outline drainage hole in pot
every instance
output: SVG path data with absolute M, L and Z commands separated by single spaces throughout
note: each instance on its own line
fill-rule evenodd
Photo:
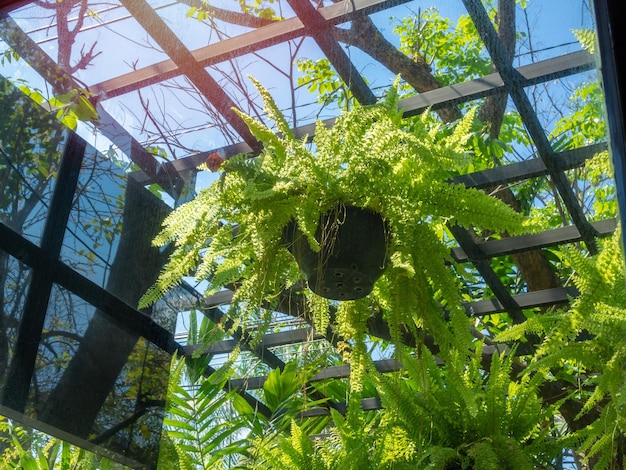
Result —
M 334 271 L 333 273 L 334 277 L 338 278 L 342 278 L 344 275 L 344 273 L 340 271 Z
M 355 292 L 362 292 L 364 291 L 363 287 L 359 286 L 355 286 L 354 289 Z
M 356 284 L 357 284 L 361 283 L 362 279 L 360 277 L 356 276 L 352 278 L 352 281 Z
M 335 287 L 339 288 L 340 289 L 345 287 L 345 283 L 341 282 L 337 282 L 336 284 L 335 282 Z
M 354 263 L 351 264 L 351 269 L 355 271 L 359 270 L 358 269 L 358 265 Z

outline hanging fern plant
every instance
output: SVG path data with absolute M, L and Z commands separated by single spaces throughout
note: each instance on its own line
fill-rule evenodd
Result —
M 171 213 L 154 242 L 157 246 L 174 245 L 173 253 L 156 283 L 142 298 L 141 306 L 150 305 L 189 274 L 208 282 L 207 297 L 227 287 L 235 292 L 228 315 L 237 321 L 235 326 L 257 323 L 260 311 L 271 312 L 285 289 L 303 285 L 317 327 L 324 327 L 329 321 L 329 306 L 336 303 L 308 291 L 303 275 L 284 241 L 285 226 L 295 225 L 313 251 L 320 251 L 320 240 L 316 236 L 321 216 L 342 205 L 359 207 L 380 214 L 386 226 L 387 240 L 386 266 L 367 298 L 340 303 L 337 315 L 339 331 L 346 337 L 361 337 L 365 331 L 365 322 L 375 308 L 382 311 L 394 337 L 398 338 L 400 328 L 428 328 L 442 346 L 455 343 L 465 349 L 470 342 L 456 278 L 446 266 L 449 255 L 445 240 L 447 223 L 517 233 L 527 230 L 527 221 L 507 206 L 480 191 L 447 182 L 466 162 L 466 143 L 471 135 L 475 117 L 471 111 L 452 130 L 433 125 L 426 115 L 407 126 L 398 107 L 397 88 L 393 87 L 382 102 L 372 106 L 358 107 L 339 116 L 331 128 L 318 122 L 313 140 L 296 137 L 267 90 L 254 81 L 264 101 L 266 114 L 275 124 L 275 130 L 240 112 L 253 134 L 265 147 L 256 159 L 241 154 L 224 162 L 220 179 Z M 451 332 L 443 320 L 442 307 L 446 309 L 454 327 Z

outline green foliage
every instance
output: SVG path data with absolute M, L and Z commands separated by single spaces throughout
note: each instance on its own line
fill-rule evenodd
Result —
M 408 376 L 403 379 L 379 375 L 378 379 L 383 403 L 394 426 L 401 428 L 411 436 L 418 450 L 419 468 L 440 468 L 443 464 L 455 461 L 478 468 L 504 468 L 525 469 L 546 468 L 564 444 L 553 439 L 554 424 L 552 420 L 556 407 L 545 407 L 536 393 L 545 379 L 540 373 L 514 380 L 512 370 L 514 354 L 493 354 L 487 370 L 483 366 L 483 350 L 478 343 L 474 354 L 468 359 L 463 353 L 450 354 L 445 364 L 440 365 L 426 348 L 421 349 L 417 356 L 403 354 L 401 359 Z
M 211 18 L 211 11 L 209 2 L 202 1 L 199 6 L 194 6 L 190 7 L 186 14 L 186 18 L 194 18 L 201 22 Z
M 288 438 L 280 434 L 269 434 L 263 438 L 257 439 L 252 442 L 252 458 L 243 465 L 242 468 L 289 470 L 321 469 L 328 468 L 323 460 L 316 454 L 313 440 L 301 429 L 295 421 L 292 421 L 290 429 L 291 434 Z
M 598 458 L 595 468 L 609 468 L 617 451 L 616 443 L 626 436 L 625 397 L 626 391 L 626 297 L 621 229 L 603 243 L 600 253 L 593 257 L 587 257 L 573 249 L 567 251 L 567 260 L 575 271 L 574 282 L 581 295 L 573 300 L 570 308 L 556 312 L 551 321 L 544 324 L 546 338 L 538 351 L 532 369 L 558 367 L 577 372 L 577 376 L 581 383 L 580 393 L 585 402 L 581 415 L 599 409 L 599 415 L 584 431 L 585 439 L 580 449 L 588 459 Z
M 239 0 L 240 9 L 243 13 L 252 15 L 261 18 L 277 20 L 280 20 L 281 18 L 272 6 L 275 2 L 275 0 L 254 0 L 250 1 L 244 0 Z
M 457 464 L 465 468 L 498 470 L 504 468 L 527 470 L 549 468 L 568 441 L 557 437 L 554 415 L 559 403 L 546 407 L 538 396 L 538 389 L 546 379 L 542 373 L 527 374 L 516 380 L 513 373 L 514 354 L 494 354 L 486 369 L 483 365 L 483 350 L 479 343 L 471 357 L 457 352 L 442 366 L 426 348 L 420 348 L 416 355 L 405 353 L 401 355 L 405 370 L 392 375 L 372 373 L 383 404 L 382 410 L 369 413 L 348 411 L 345 417 L 331 409 L 332 423 L 325 431 L 323 437 L 308 436 L 296 422 L 292 421 L 289 435 L 271 433 L 253 441 L 254 451 L 244 467 L 262 469 L 375 469 L 379 468 L 412 469 L 443 469 L 448 465 Z
M 607 150 L 598 154 L 588 161 L 585 167 L 585 176 L 590 185 L 589 189 L 586 192 L 586 196 L 591 200 L 590 209 L 590 217 L 601 219 L 605 219 L 611 217 L 616 217 L 618 213 L 618 205 L 615 182 L 613 175 L 613 169 L 610 155 Z
M 239 455 L 246 452 L 245 443 L 242 439 L 246 422 L 242 418 L 238 419 L 233 413 L 225 412 L 235 392 L 227 393 L 221 391 L 226 379 L 222 374 L 219 378 L 199 378 L 194 382 L 188 382 L 184 374 L 186 362 L 175 357 L 172 362 L 172 371 L 167 396 L 166 416 L 164 421 L 166 442 L 161 446 L 164 450 L 159 459 L 161 468 L 170 468 L 173 464 L 176 468 L 189 469 L 212 469 L 225 467 L 231 459 L 238 460 Z
M 56 438 L 53 438 L 35 430 L 29 429 L 0 415 L 0 468 L 10 470 L 90 470 L 99 469 L 104 470 L 114 469 L 122 470 L 128 467 L 118 464 Z
M 584 49 L 589 51 L 593 55 L 596 51 L 597 37 L 595 32 L 591 29 L 577 29 L 572 31 L 576 38 L 581 44 Z
M 398 89 L 391 89 L 384 103 L 345 111 L 331 130 L 319 123 L 314 141 L 296 139 L 268 92 L 257 83 L 273 128 L 242 114 L 254 135 L 264 143 L 264 153 L 255 160 L 241 154 L 225 163 L 221 180 L 172 213 L 154 244 L 176 248 L 158 283 L 142 298 L 142 306 L 152 303 L 188 274 L 209 282 L 208 295 L 227 287 L 236 291 L 229 315 L 235 319 L 234 327 L 255 323 L 266 313 L 257 306 L 274 306 L 278 292 L 303 279 L 293 259 L 280 243 L 284 224 L 293 219 L 314 247 L 318 216 L 338 202 L 372 208 L 382 213 L 391 228 L 390 262 L 369 298 L 337 305 L 305 290 L 317 331 L 324 331 L 333 317 L 345 341 L 342 351 L 352 367 L 349 385 L 334 382 L 323 390 L 350 402 L 345 417 L 333 410 L 323 438 L 311 437 L 328 421 L 300 421 L 295 416 L 306 401 L 306 375 L 293 363 L 270 373 L 258 394 L 274 414 L 270 420 L 260 417 L 240 395 L 221 391 L 229 374 L 228 366 L 207 378 L 203 377 L 211 358 L 199 352 L 173 364 L 160 468 L 221 468 L 236 462 L 247 468 L 295 469 L 442 468 L 456 461 L 465 469 L 547 468 L 562 448 L 578 441 L 589 459 L 598 459 L 597 468 L 609 468 L 617 440 L 626 430 L 625 323 L 623 261 L 618 238 L 611 239 L 598 257 L 589 259 L 572 250 L 568 258 L 582 296 L 574 302 L 572 310 L 536 315 L 498 335 L 500 341 L 522 340 L 529 335 L 547 335 L 526 375 L 513 375 L 514 353 L 494 354 L 487 365 L 481 344 L 473 343 L 461 304 L 460 284 L 447 265 L 446 226 L 456 224 L 515 234 L 527 228 L 524 219 L 482 193 L 444 182 L 457 173 L 483 169 L 503 160 L 512 143 L 528 144 L 517 113 L 507 113 L 499 141 L 475 131 L 473 109 L 461 122 L 449 127 L 436 125 L 429 114 L 406 122 L 397 108 Z M 472 23 L 464 16 L 455 27 L 432 9 L 403 20 L 396 29 L 405 53 L 436 68 L 435 76 L 446 85 L 489 73 L 490 67 Z M 578 88 L 571 102 L 574 114 L 557 122 L 551 137 L 556 151 L 603 140 L 602 93 L 596 83 Z M 95 463 L 67 444 L 54 440 L 40 450 L 21 427 L 5 428 L 0 421 L 0 430 L 10 435 L 2 463 L 8 468 L 83 468 Z M 600 415 L 582 432 L 559 440 L 554 419 L 559 403 L 548 406 L 539 399 L 539 389 L 552 374 L 581 382 L 576 394 L 587 403 L 580 415 L 598 410 Z M 406 371 L 387 376 L 376 373 L 366 347 L 365 323 L 373 312 L 382 312 Z M 352 97 L 326 60 L 298 62 L 304 77 L 297 82 L 319 96 L 319 100 L 349 110 Z M 583 177 L 592 181 L 596 215 L 614 214 L 616 207 L 607 152 L 588 162 Z M 75 90 L 52 100 L 67 125 L 79 119 L 94 119 L 87 94 Z M 420 345 L 411 354 L 399 344 L 406 328 L 418 339 L 425 328 L 442 348 L 443 363 Z M 198 322 L 193 310 L 190 331 L 190 344 L 205 344 L 225 334 L 207 319 Z M 48 162 L 29 156 L 28 176 L 46 179 L 53 175 L 56 160 Z M 239 2 L 244 13 L 274 19 L 269 2 Z M 385 408 L 369 414 L 359 409 L 360 399 L 375 388 Z M 212 19 L 209 4 L 189 9 L 188 16 L 203 21 Z M 541 189 L 528 183 L 517 188 L 517 195 L 530 202 Z M 494 268 L 505 282 L 513 276 L 509 259 Z M 592 50 L 594 38 L 587 31 L 575 32 L 585 48 Z M 45 102 L 42 95 L 25 87 L 27 94 L 39 104 Z M 155 156 L 166 158 L 161 149 L 153 148 Z M 442 306 L 449 312 L 449 320 L 443 321 Z
M 491 468 L 514 457 L 528 463 L 528 454 L 516 439 L 544 441 L 535 424 L 546 417 L 535 394 L 532 401 L 524 395 L 518 404 L 506 400 L 507 393 L 520 394 L 508 377 L 512 360 L 494 359 L 491 377 L 479 366 L 480 347 L 472 358 L 471 380 L 467 382 L 468 370 L 462 368 L 472 344 L 467 317 L 461 307 L 459 283 L 446 265 L 449 253 L 445 238 L 447 224 L 474 225 L 491 230 L 518 233 L 528 229 L 526 219 L 484 193 L 446 182 L 467 165 L 466 147 L 474 134 L 474 111 L 452 127 L 443 127 L 425 115 L 406 124 L 397 106 L 398 90 L 391 90 L 382 104 L 345 111 L 330 129 L 319 123 L 312 143 L 295 137 L 268 92 L 257 83 L 275 130 L 241 113 L 254 135 L 265 144 L 262 154 L 253 160 L 242 154 L 224 162 L 221 179 L 170 214 L 154 244 L 174 244 L 173 254 L 156 284 L 143 296 L 142 306 L 154 301 L 188 274 L 209 282 L 207 296 L 229 286 L 235 293 L 228 314 L 239 327 L 260 320 L 262 314 L 257 305 L 272 306 L 281 290 L 304 280 L 293 258 L 281 243 L 283 227 L 293 219 L 314 249 L 320 249 L 314 237 L 320 215 L 340 203 L 370 208 L 383 214 L 392 234 L 389 241 L 390 262 L 369 297 L 334 305 L 305 290 L 316 322 L 322 327 L 330 322 L 329 308 L 334 307 L 335 326 L 345 341 L 343 352 L 351 367 L 347 416 L 334 413 L 330 439 L 312 442 L 307 434 L 311 431 L 292 419 L 296 409 L 306 401 L 299 394 L 304 380 L 291 366 L 270 373 L 261 393 L 275 416 L 270 431 L 252 441 L 255 452 L 249 458 L 256 468 L 312 468 L 366 468 L 409 467 L 419 461 L 436 467 L 451 458 L 494 463 Z M 382 312 L 401 355 L 400 332 L 407 327 L 417 338 L 424 329 L 434 336 L 448 362 L 448 380 L 420 409 L 413 396 L 422 384 L 432 390 L 427 368 L 404 383 L 413 383 L 394 397 L 384 377 L 377 382 L 393 413 L 378 413 L 366 418 L 358 407 L 374 369 L 366 347 L 366 322 L 374 310 Z M 439 426 L 440 442 L 424 454 L 433 426 Z M 512 418 L 496 429 L 494 423 L 509 412 Z M 467 444 L 478 426 L 483 439 Z M 535 393 L 539 378 L 528 381 L 528 389 Z M 286 423 L 290 423 L 291 436 L 282 436 Z M 431 423 L 425 428 L 413 429 L 416 423 Z M 455 410 L 445 419 L 446 405 Z M 448 311 L 449 319 L 444 321 L 442 306 Z M 179 425 L 194 417 L 185 415 Z M 526 392 L 524 381 L 516 385 Z M 485 395 L 484 386 L 494 392 Z
M 57 119 L 71 130 L 76 130 L 78 121 L 91 122 L 99 120 L 99 116 L 91 100 L 95 95 L 84 89 L 80 88 L 73 89 L 68 92 L 47 99 L 37 90 L 33 89 L 23 82 L 19 87 L 23 93 L 34 101 L 37 105 L 45 105 L 53 110 Z
M 615 234 L 601 243 L 601 249 L 597 256 L 588 257 L 572 247 L 563 254 L 574 272 L 573 281 L 581 295 L 571 301 L 571 306 L 548 315 L 537 316 L 500 334 L 497 339 L 501 341 L 519 340 L 530 334 L 542 334 L 545 338 L 536 353 L 528 370 L 547 370 L 558 371 L 558 377 L 579 384 L 571 393 L 585 403 L 578 416 L 590 416 L 591 423 L 579 433 L 581 441 L 579 449 L 588 460 L 595 461 L 594 469 L 612 468 L 617 449 L 617 443 L 626 437 L 625 401 L 626 385 L 626 298 L 621 229 L 617 230 Z
M 198 313 L 195 309 L 189 312 L 188 333 L 187 343 L 191 345 L 198 345 L 198 347 L 191 356 L 185 357 L 186 369 L 190 383 L 198 383 L 206 372 L 213 355 L 205 354 L 202 346 L 207 346 L 214 342 L 222 340 L 225 336 L 223 330 L 206 316 L 202 314 L 199 322 L 197 317 Z
M 604 141 L 606 137 L 606 124 L 603 118 L 604 112 L 604 96 L 599 82 L 591 81 L 576 88 L 570 97 L 569 102 L 572 112 L 557 122 L 550 136 L 558 143 L 553 145 L 559 150 L 564 150 L 582 147 L 594 143 Z
M 306 86 L 308 92 L 317 95 L 318 102 L 327 105 L 335 102 L 340 109 L 348 109 L 353 100 L 353 96 L 349 89 L 346 85 L 331 67 L 330 62 L 327 58 L 317 60 L 305 59 L 300 59 L 297 63 L 298 70 L 304 74 L 296 80 L 299 87 Z
M 225 162 L 221 178 L 191 201 L 175 210 L 166 220 L 163 230 L 154 241 L 156 245 L 174 244 L 174 252 L 156 284 L 142 298 L 141 307 L 152 303 L 188 274 L 209 282 L 208 295 L 228 286 L 236 292 L 228 315 L 244 325 L 259 319 L 258 305 L 273 306 L 280 291 L 303 279 L 293 258 L 280 242 L 283 228 L 292 219 L 315 250 L 320 249 L 314 237 L 320 215 L 339 204 L 351 204 L 372 209 L 382 214 L 391 231 L 389 252 L 391 260 L 369 302 L 359 302 L 361 325 L 371 313 L 371 305 L 383 305 L 392 325 L 408 324 L 410 328 L 424 327 L 439 334 L 441 345 L 467 341 L 467 321 L 460 306 L 458 284 L 445 262 L 449 255 L 442 237 L 446 224 L 472 225 L 492 230 L 519 233 L 528 229 L 527 221 L 504 204 L 476 190 L 446 182 L 466 161 L 465 147 L 472 133 L 474 116 L 472 111 L 454 127 L 446 130 L 423 115 L 406 128 L 397 107 L 398 94 L 394 88 L 383 103 L 368 107 L 358 107 L 339 116 L 331 129 L 318 123 L 312 145 L 294 137 L 266 89 L 257 84 L 265 103 L 268 115 L 276 124 L 276 132 L 248 116 L 241 114 L 253 133 L 265 145 L 261 155 L 254 159 L 239 155 Z M 457 332 L 450 334 L 442 316 L 441 305 L 449 309 Z M 316 310 L 323 322 L 324 315 L 318 305 Z M 416 293 L 406 298 L 406 292 Z
M 30 462 L 34 460 L 33 456 L 28 451 L 28 445 L 29 437 L 26 431 L 20 426 L 12 423 L 3 417 L 0 417 L 0 441 L 4 450 L 1 456 L 2 468 L 12 469 L 16 469 L 23 465 L 26 466 L 26 460 Z
M 404 468 L 390 466 L 390 461 L 381 460 L 384 455 L 374 446 L 379 436 L 379 421 L 375 415 L 370 415 L 368 420 L 361 414 L 356 414 L 350 419 L 345 418 L 335 410 L 331 409 L 332 425 L 325 430 L 323 436 L 312 436 L 299 424 L 295 420 L 291 422 L 290 435 L 278 434 L 269 434 L 252 442 L 253 451 L 251 457 L 243 463 L 242 468 L 282 470 L 300 469 L 331 470 L 338 469 L 355 470 L 375 468 Z
M 0 197 L 0 212 L 5 220 L 19 232 L 27 215 L 18 202 L 18 198 L 28 199 L 37 197 L 35 188 L 43 194 L 56 174 L 60 160 L 59 147 L 65 136 L 62 129 L 53 115 L 41 112 L 37 105 L 6 79 L 0 78 L 0 107 L 3 111 L 0 115 L 0 176 L 4 185 L 3 197 Z M 21 210 L 12 210 L 19 206 Z
M 254 0 L 250 2 L 243 0 L 239 0 L 239 6 L 242 13 L 255 17 L 271 20 L 280 20 L 281 18 L 277 13 L 275 9 L 271 6 L 275 0 Z M 202 0 L 198 5 L 194 5 L 187 10 L 186 15 L 187 18 L 194 18 L 198 21 L 202 22 L 211 20 L 214 17 L 210 3 Z
M 285 406 L 293 406 L 293 395 L 303 386 L 302 379 L 297 377 L 296 363 L 288 363 L 282 371 L 279 369 L 275 369 L 268 373 L 267 378 L 263 386 L 265 402 L 270 410 L 274 413 L 280 413 Z
M 472 21 L 468 15 L 461 16 L 455 25 L 450 19 L 441 16 L 437 9 L 431 7 L 412 15 L 402 18 L 394 29 L 394 33 L 398 35 L 401 42 L 399 50 L 417 62 L 424 63 L 434 68 L 434 77 L 445 86 L 481 76 L 491 74 L 491 61 L 484 52 L 483 45 Z
M 48 100 L 48 104 L 56 110 L 56 117 L 70 129 L 75 130 L 77 126 L 78 121 L 90 122 L 99 120 L 99 116 L 91 100 L 95 95 L 84 89 L 80 88 L 75 88 L 66 93 L 54 97 Z
M 304 392 L 311 369 L 301 368 L 294 362 L 287 363 L 284 368 L 271 371 L 259 392 L 261 401 L 266 404 L 273 414 L 267 418 L 261 415 L 235 390 L 224 392 L 226 382 L 233 374 L 233 362 L 237 360 L 238 351 L 234 352 L 227 363 L 207 377 L 209 358 L 199 347 L 198 352 L 183 360 L 173 359 L 166 410 L 165 427 L 159 460 L 159 467 L 165 469 L 174 468 L 203 469 L 231 468 L 251 454 L 250 443 L 270 434 L 280 434 L 289 428 L 292 421 L 307 406 L 318 406 L 323 402 L 308 400 Z M 204 320 L 199 323 L 193 310 L 190 314 L 188 342 L 192 344 L 209 344 L 223 333 L 211 322 Z M 325 425 L 326 419 L 309 419 L 302 427 L 304 433 L 317 432 Z

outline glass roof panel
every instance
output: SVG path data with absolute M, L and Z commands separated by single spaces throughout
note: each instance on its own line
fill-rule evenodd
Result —
M 100 2 L 89 2 L 82 11 L 79 4 L 67 11 L 60 7 L 54 8 L 31 4 L 11 13 L 11 18 L 56 62 L 87 86 L 108 79 L 135 68 L 140 68 L 167 59 L 166 55 L 145 32 L 121 5 L 104 4 Z M 155 3 L 154 8 L 163 8 Z
M 123 6 L 90 2 L 83 11 L 77 5 L 67 11 L 62 8 L 29 4 L 11 13 L 11 17 L 51 58 L 73 74 L 79 87 L 83 83 L 131 136 L 146 146 L 157 145 L 167 149 L 168 157 L 174 158 L 222 147 L 241 140 L 228 120 L 224 120 L 184 76 L 183 72 L 143 27 L 128 12 Z M 337 100 L 342 90 L 327 90 L 317 102 L 307 91 L 312 85 L 302 83 L 305 74 L 325 73 L 317 61 L 326 56 L 317 43 L 315 27 L 309 31 L 314 37 L 295 39 L 268 47 L 271 43 L 306 33 L 288 2 L 274 2 L 257 6 L 257 21 L 246 23 L 240 9 L 234 2 L 224 1 L 207 10 L 201 2 L 181 2 L 161 1 L 150 5 L 201 65 L 214 67 L 209 72 L 237 106 L 254 115 L 260 114 L 249 107 L 250 99 L 257 100 L 256 109 L 261 107 L 245 76 L 252 75 L 268 87 L 281 107 L 301 125 L 315 118 L 327 118 L 337 114 Z M 460 4 L 437 2 L 427 5 L 412 0 L 393 8 L 372 13 L 369 17 L 338 25 L 335 35 L 347 59 L 363 77 L 376 96 L 381 96 L 377 90 L 388 86 L 398 72 L 377 61 L 392 51 L 360 50 L 365 44 L 359 36 L 369 22 L 376 27 L 381 40 L 394 47 L 398 47 L 400 35 L 406 37 L 406 21 L 419 21 L 412 14 L 427 14 L 429 8 L 435 8 L 446 18 L 453 20 L 466 13 Z M 562 15 L 557 27 L 548 28 L 545 24 L 551 16 L 566 9 L 562 2 L 533 6 L 542 12 L 531 25 L 527 16 L 518 18 L 520 30 L 525 31 L 514 63 L 522 65 L 580 48 L 572 31 L 590 24 L 591 16 L 584 3 Z M 429 36 L 418 46 L 428 59 L 430 53 L 440 70 L 458 70 L 458 63 L 448 65 L 437 54 L 436 36 Z M 448 73 L 441 76 L 445 85 L 471 76 L 471 60 L 468 69 L 459 74 Z M 331 2 L 322 10 L 325 16 L 338 17 L 343 13 Z M 426 23 L 422 26 L 433 28 L 446 26 Z M 60 43 L 59 36 L 65 27 L 68 31 Z M 262 49 L 245 54 L 246 49 L 258 47 Z M 223 132 L 210 132 L 220 126 Z M 81 29 L 76 35 L 72 32 L 75 27 Z M 283 93 L 290 88 L 296 93 Z
M 239 141 L 234 132 L 204 96 L 198 93 L 194 86 L 183 75 L 102 102 L 102 106 L 124 126 L 128 133 L 145 147 L 158 147 L 166 153 L 160 156 L 155 149 L 150 151 L 159 158 L 177 158 L 209 149 L 216 148 Z

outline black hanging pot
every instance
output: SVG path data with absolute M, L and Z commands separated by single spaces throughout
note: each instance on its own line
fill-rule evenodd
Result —
M 293 221 L 284 228 L 284 239 L 288 249 L 294 256 L 300 268 L 305 275 L 311 290 L 317 294 L 326 298 L 337 300 L 352 300 L 364 297 L 370 293 L 376 280 L 382 275 L 387 259 L 387 246 L 388 232 L 386 224 L 381 215 L 372 210 L 343 204 L 338 204 L 335 208 L 321 216 L 315 237 L 320 245 L 320 252 L 315 252 L 311 249 L 308 241 Z

